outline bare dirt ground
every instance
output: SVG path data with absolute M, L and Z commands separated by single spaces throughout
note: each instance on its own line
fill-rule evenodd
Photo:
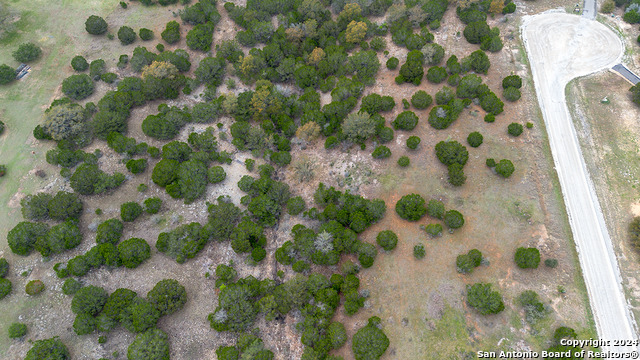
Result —
M 340 308 L 336 320 L 344 322 L 350 336 L 372 316 L 380 316 L 392 344 L 383 359 L 454 358 L 482 349 L 546 349 L 556 326 L 572 326 L 584 337 L 594 337 L 589 308 L 548 148 L 544 125 L 538 111 L 523 49 L 517 38 L 518 17 L 488 19 L 491 26 L 499 26 L 506 45 L 500 53 L 488 54 L 493 64 L 485 81 L 499 96 L 502 78 L 514 72 L 524 77 L 523 98 L 515 104 L 505 103 L 505 112 L 491 125 L 482 121 L 484 113 L 477 104 L 466 110 L 447 131 L 436 131 L 427 124 L 428 110 L 419 110 L 420 123 L 414 132 L 396 132 L 391 158 L 379 162 L 371 158 L 372 145 L 363 151 L 354 147 L 343 154 L 340 150 L 326 151 L 320 142 L 292 151 L 294 162 L 304 157 L 315 163 L 315 179 L 302 185 L 292 181 L 292 174 L 279 172 L 278 176 L 289 181 L 295 194 L 303 196 L 309 205 L 319 181 L 387 201 L 387 217 L 360 237 L 373 243 L 378 230 L 393 229 L 400 237 L 399 245 L 391 254 L 380 253 L 373 267 L 361 272 L 362 288 L 371 294 L 366 307 L 353 317 L 347 317 Z M 251 267 L 226 244 L 210 244 L 195 258 L 181 265 L 156 252 L 154 247 L 158 234 L 181 224 L 206 221 L 205 203 L 222 194 L 231 195 L 236 205 L 241 194 L 235 185 L 246 169 L 236 161 L 224 167 L 229 177 L 221 184 L 208 186 L 206 198 L 187 206 L 171 198 L 149 180 L 154 160 L 144 174 L 133 176 L 114 194 L 86 198 L 82 227 L 86 236 L 81 246 L 46 263 L 36 254 L 24 259 L 9 255 L 14 294 L 3 300 L 3 307 L 12 310 L 0 315 L 0 332 L 17 319 L 29 324 L 28 341 L 59 335 L 71 350 L 74 359 L 93 359 L 112 356 L 117 351 L 122 359 L 134 336 L 122 329 L 109 333 L 106 345 L 97 344 L 97 334 L 77 337 L 71 328 L 70 298 L 61 294 L 61 282 L 50 269 L 55 262 L 65 261 L 91 248 L 95 234 L 89 228 L 109 218 L 119 216 L 119 205 L 157 195 L 164 200 L 162 212 L 155 216 L 144 215 L 141 221 L 126 225 L 124 238 L 143 237 L 152 247 L 152 258 L 138 269 L 94 270 L 82 280 L 87 284 L 97 284 L 111 291 L 124 286 L 144 295 L 162 278 L 176 278 L 186 287 L 190 298 L 184 310 L 161 320 L 159 326 L 170 335 L 172 359 L 215 358 L 216 347 L 232 343 L 230 335 L 211 330 L 205 316 L 216 307 L 217 297 L 212 279 L 204 276 L 219 264 L 234 260 L 240 276 L 275 277 L 273 251 L 290 238 L 290 228 L 302 219 L 285 217 L 277 229 L 268 232 L 268 258 L 259 267 Z M 457 209 L 465 215 L 466 225 L 457 231 L 432 240 L 419 227 L 436 220 L 427 218 L 411 224 L 396 217 L 394 203 L 403 195 L 413 192 L 443 200 L 448 209 Z M 432 147 L 439 141 L 451 138 L 466 144 L 466 136 L 474 130 L 484 134 L 484 144 L 476 149 L 469 148 L 470 158 L 465 170 L 469 180 L 462 188 L 453 188 L 446 182 L 446 168 L 437 161 Z M 302 351 L 294 313 L 281 322 L 257 323 L 267 347 L 273 350 L 277 359 L 298 359 Z M 496 316 L 482 317 L 464 303 L 464 285 L 490 281 L 504 296 L 507 310 Z M 394 96 L 397 105 L 393 113 L 385 114 L 389 124 L 402 109 L 401 101 L 421 88 L 433 96 L 442 86 L 424 82 L 419 88 L 408 84 L 397 86 L 392 79 L 398 74 L 383 67 L 388 57 L 380 55 L 381 67 L 377 83 L 365 91 Z M 446 48 L 446 58 L 454 52 L 460 59 L 479 47 L 467 43 L 459 34 L 464 28 L 450 7 L 435 40 Z M 522 310 L 513 300 L 525 289 L 535 289 L 552 310 L 546 319 L 533 326 L 524 323 Z M 513 262 L 513 251 L 519 246 L 537 246 L 545 258 L 558 258 L 560 265 L 554 269 L 543 267 L 533 271 L 518 270 Z M 455 273 L 455 256 L 474 248 L 481 250 L 488 262 L 466 277 Z M 91 45 L 91 53 L 97 51 L 113 68 L 119 53 L 130 53 L 140 42 L 125 48 L 101 38 Z M 157 39 L 166 22 L 174 18 L 169 7 L 161 18 L 137 17 L 122 21 L 121 9 L 106 20 L 122 25 L 138 19 L 155 32 Z M 37 168 L 46 170 L 47 178 L 30 180 L 52 192 L 69 187 L 57 174 L 60 169 L 38 162 Z M 487 157 L 512 159 L 517 170 L 507 181 L 500 178 L 483 164 Z M 140 125 L 145 116 L 156 112 L 157 102 L 135 110 L 129 124 L 130 135 L 159 146 L 141 133 Z M 119 156 L 98 141 L 86 151 L 101 148 L 105 154 L 99 165 L 107 172 L 119 171 L 128 174 Z M 21 359 L 31 345 L 26 341 L 0 342 L 0 356 Z M 22 289 L 28 280 L 43 279 L 48 289 L 41 297 L 27 298 Z M 220 5 L 221 21 L 214 36 L 214 42 L 230 37 L 233 25 Z M 516 139 L 507 135 L 506 126 L 512 122 L 533 122 L 535 126 Z M 19 219 L 19 198 L 29 192 L 28 187 L 18 192 L 11 202 L 11 228 Z M 412 248 L 418 241 L 426 245 L 427 257 L 421 261 L 413 259 Z M 420 135 L 422 142 L 416 151 L 409 151 L 404 144 L 409 135 Z M 395 47 L 387 36 L 389 56 L 406 57 L 406 51 Z M 395 163 L 402 154 L 411 157 L 411 167 L 402 170 Z M 553 2 L 517 3 L 525 9 L 557 5 Z M 198 99 L 192 96 L 169 105 L 191 106 Z M 33 144 L 41 160 L 50 144 Z M 345 359 L 353 359 L 349 343 L 339 351 Z M 89 101 L 96 101 L 109 87 L 104 84 Z M 140 193 L 135 189 L 139 183 L 150 184 L 148 192 Z M 204 126 L 184 129 L 180 139 Z M 205 54 L 192 54 L 191 63 L 196 64 Z M 249 154 L 235 154 L 236 160 L 243 161 Z M 87 45 L 85 38 L 76 39 L 79 47 Z M 230 143 L 221 142 L 223 149 L 232 150 Z M 96 207 L 105 211 L 100 217 L 94 214 Z M 231 120 L 222 118 L 225 132 Z M 56 83 L 72 72 L 69 67 Z M 40 121 L 34 116 L 31 129 Z M 65 63 L 75 54 L 71 50 Z M 34 175 L 24 175 L 25 182 Z M 155 41 L 143 45 L 151 48 Z

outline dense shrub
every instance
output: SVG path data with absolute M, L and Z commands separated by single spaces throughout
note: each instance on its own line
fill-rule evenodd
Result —
M 380 319 L 376 317 L 373 317 L 368 320 L 368 324 L 364 327 L 360 329 L 353 335 L 352 342 L 352 350 L 356 360 L 375 360 L 380 358 L 384 354 L 390 343 L 389 340 L 382 330 L 379 329 Z
M 518 302 L 523 308 L 525 312 L 525 319 L 528 323 L 533 325 L 546 316 L 547 311 L 543 303 L 539 299 L 538 295 L 535 291 L 531 290 L 526 290 L 521 293 L 518 297 Z
M 141 39 L 141 40 L 146 41 L 152 40 L 154 36 L 154 34 L 152 30 L 145 28 L 141 28 L 138 34 Z
M 82 56 L 79 55 L 74 57 L 71 61 L 71 65 L 74 70 L 80 72 L 87 70 L 89 68 L 89 64 L 86 59 Z
M 400 113 L 392 123 L 394 129 L 399 130 L 404 130 L 409 131 L 413 130 L 416 126 L 418 122 L 418 116 L 414 112 L 410 111 L 405 111 Z
M 130 238 L 120 243 L 117 247 L 121 264 L 128 268 L 135 268 L 151 257 L 150 251 L 150 247 L 144 239 L 136 238 Z
M 437 84 L 438 84 L 444 81 L 448 76 L 446 69 L 442 67 L 438 66 L 434 66 L 434 67 L 429 68 L 426 75 L 427 80 L 432 83 Z
M 128 161 L 127 160 L 126 166 L 129 171 L 134 174 L 138 174 L 143 172 L 146 170 L 147 164 L 147 160 L 145 159 L 132 159 Z
M 151 359 L 164 360 L 168 360 L 170 357 L 169 341 L 166 333 L 159 329 L 153 328 L 137 335 L 131 345 L 129 345 L 127 352 L 127 358 L 130 360 L 146 360 Z
M 414 246 L 413 250 L 413 254 L 416 259 L 421 259 L 425 257 L 426 253 L 426 252 L 425 248 L 423 244 L 418 244 Z
M 210 168 L 209 167 L 207 175 L 209 183 L 218 183 L 223 181 L 226 177 L 226 173 L 222 167 L 220 166 L 214 166 Z
M 537 268 L 540 262 L 540 251 L 536 248 L 529 248 L 519 247 L 516 251 L 514 255 L 514 259 L 518 267 L 525 269 L 529 268 L 533 268 L 533 269 Z
M 417 136 L 411 136 L 407 139 L 406 144 L 406 145 L 409 149 L 414 150 L 417 148 L 421 141 L 421 139 Z
M 372 153 L 372 157 L 376 159 L 383 159 L 387 158 L 392 155 L 391 154 L 391 150 L 387 147 L 383 145 L 379 145 L 381 146 L 376 147 Z
M 8 244 L 14 254 L 25 256 L 29 255 L 34 248 L 35 244 L 40 238 L 44 238 L 49 229 L 47 225 L 43 223 L 34 223 L 24 221 L 19 223 L 12 229 L 8 232 L 7 239 Z
M 387 68 L 391 70 L 395 70 L 399 64 L 399 60 L 397 58 L 393 57 L 391 57 L 391 58 L 387 60 L 386 65 Z
M 467 140 L 467 141 L 470 146 L 475 148 L 480 146 L 483 142 L 483 137 L 481 133 L 477 132 L 473 132 L 468 135 Z
M 463 166 L 457 163 L 455 163 L 448 166 L 448 182 L 453 185 L 456 186 L 461 186 L 465 183 L 466 179 L 466 176 L 464 175 Z
M 32 296 L 36 295 L 44 291 L 45 287 L 44 283 L 40 280 L 31 280 L 26 284 L 25 289 L 26 294 Z
M 502 80 L 502 85 L 503 89 L 506 89 L 510 87 L 515 87 L 513 88 L 520 89 L 522 86 L 522 79 L 520 76 L 516 75 L 509 75 Z
M 4 298 L 10 294 L 12 290 L 12 284 L 10 280 L 4 278 L 0 278 L 0 300 Z
M 121 205 L 120 209 L 120 213 L 121 219 L 125 222 L 133 222 L 142 214 L 143 210 L 142 206 L 136 202 L 126 202 Z
M 7 260 L 4 258 L 0 258 L 0 278 L 4 278 L 7 276 L 9 268 L 9 264 Z
M 441 163 L 448 166 L 452 164 L 457 163 L 461 165 L 465 165 L 468 159 L 468 152 L 465 146 L 456 141 L 446 141 L 448 142 L 443 141 L 439 142 L 435 147 L 436 156 Z
M 68 350 L 62 341 L 56 337 L 48 339 L 35 341 L 24 359 L 25 360 L 66 360 L 71 359 Z
M 495 166 L 495 171 L 500 175 L 505 178 L 506 178 L 510 177 L 515 170 L 515 168 L 512 162 L 511 161 L 506 159 L 501 159 Z
M 27 334 L 27 327 L 25 324 L 21 323 L 13 323 L 9 326 L 8 330 L 8 334 L 9 338 L 20 338 Z
M 398 241 L 398 237 L 393 231 L 389 230 L 385 230 L 378 233 L 376 240 L 377 244 L 383 248 L 384 250 L 389 251 L 393 250 L 396 246 Z
M 512 136 L 517 137 L 522 134 L 523 130 L 523 126 L 521 124 L 517 123 L 512 123 L 508 125 L 508 134 Z
M 156 197 L 152 197 L 147 199 L 144 202 L 144 210 L 149 214 L 157 214 L 159 211 L 162 205 L 162 200 Z
M 95 316 L 103 309 L 108 298 L 108 293 L 102 288 L 91 285 L 79 289 L 74 296 L 71 303 L 71 309 L 74 314 L 87 314 Z
M 445 207 L 443 202 L 438 200 L 433 199 L 428 202 L 428 203 L 426 207 L 428 215 L 436 218 L 441 219 L 444 217 L 445 213 Z
M 84 74 L 77 75 L 72 75 L 62 81 L 62 90 L 64 94 L 70 98 L 77 100 L 81 100 L 86 98 L 92 94 L 94 90 L 94 83 L 88 75 Z
M 443 228 L 441 224 L 429 224 L 425 227 L 425 231 L 432 237 L 436 237 L 441 235 L 443 230 Z
M 122 236 L 123 230 L 123 225 L 121 221 L 117 219 L 109 219 L 98 225 L 96 239 L 96 244 L 110 243 L 116 245 L 119 241 Z
M 162 39 L 168 43 L 173 44 L 179 41 L 180 39 L 180 30 L 179 32 L 180 27 L 179 23 L 175 21 L 171 21 L 166 24 L 165 30 L 161 33 L 161 35 Z
M 499 292 L 491 290 L 491 284 L 477 283 L 473 285 L 467 285 L 467 303 L 478 311 L 481 315 L 496 314 L 504 310 L 504 304 L 501 296 Z
M 100 17 L 95 15 L 91 15 L 85 22 L 85 28 L 88 33 L 94 35 L 101 35 L 106 33 L 108 25 L 104 19 Z
M 503 95 L 505 99 L 509 101 L 514 102 L 520 99 L 521 95 L 521 94 L 520 90 L 514 87 L 508 87 L 503 91 Z
M 433 102 L 433 101 L 432 97 L 423 90 L 419 90 L 413 94 L 411 100 L 411 104 L 417 109 L 425 109 L 429 107 Z
M 425 206 L 425 201 L 420 195 L 416 194 L 410 194 L 402 197 L 396 204 L 395 208 L 398 215 L 402 218 L 406 220 L 413 221 L 418 221 L 426 214 L 427 210 Z
M 17 50 L 12 53 L 14 59 L 18 62 L 27 63 L 38 59 L 42 55 L 42 50 L 38 46 L 33 43 L 29 42 L 30 43 L 25 43 L 20 45 Z
M 121 26 L 117 33 L 118 38 L 120 41 L 122 45 L 128 45 L 136 41 L 136 34 L 134 30 L 130 27 L 128 26 Z
M 462 227 L 464 224 L 464 220 L 463 215 L 459 212 L 455 210 L 448 210 L 444 215 L 444 221 L 447 226 L 452 229 L 456 229 Z
M 214 28 L 213 23 L 208 23 L 204 24 L 198 24 L 187 33 L 186 40 L 187 45 L 190 49 L 194 50 L 198 50 L 203 52 L 207 52 L 211 49 L 211 45 L 213 40 L 213 32 Z
M 165 279 L 158 282 L 154 287 L 147 295 L 147 300 L 159 311 L 162 316 L 174 313 L 183 307 L 187 300 L 187 294 L 185 288 L 177 281 L 173 279 Z
M 398 160 L 397 162 L 399 166 L 404 167 L 405 167 L 409 166 L 410 162 L 410 161 L 409 157 L 405 156 L 401 156 Z
M 80 282 L 72 278 L 67 278 L 63 284 L 62 289 L 63 294 L 68 295 L 73 295 L 79 291 L 83 286 Z

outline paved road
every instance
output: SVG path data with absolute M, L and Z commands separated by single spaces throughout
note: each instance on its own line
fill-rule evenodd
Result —
M 585 18 L 563 13 L 548 13 L 525 17 L 521 30 L 530 61 L 536 91 L 546 126 L 556 169 L 558 174 L 592 309 L 599 337 L 606 340 L 637 338 L 635 323 L 624 296 L 617 261 L 594 188 L 582 155 L 577 135 L 572 123 L 565 99 L 565 87 L 571 79 L 610 67 L 618 62 L 622 54 L 623 47 L 616 34 L 600 23 Z M 632 348 L 605 347 L 610 351 L 628 351 Z
M 622 64 L 618 64 L 614 66 L 611 69 L 617 72 L 629 81 L 634 85 L 638 84 L 640 81 L 640 77 L 638 76 L 626 67 L 626 66 Z

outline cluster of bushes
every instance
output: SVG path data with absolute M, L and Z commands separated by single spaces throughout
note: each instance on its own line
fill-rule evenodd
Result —
M 72 168 L 81 162 L 85 162 L 89 164 L 97 164 L 98 158 L 102 154 L 98 149 L 93 153 L 87 153 L 79 149 L 75 151 L 65 147 L 66 142 L 60 142 L 56 148 L 47 151 L 46 156 L 46 161 L 52 165 L 57 165 L 66 168 Z
M 77 194 L 63 191 L 60 191 L 54 196 L 44 192 L 25 196 L 21 201 L 21 210 L 24 218 L 30 220 L 45 220 L 50 219 L 62 221 L 69 219 L 79 219 L 83 210 L 83 204 Z
M 208 317 L 211 327 L 217 331 L 243 332 L 252 328 L 259 314 L 264 313 L 266 321 L 271 321 L 294 310 L 300 310 L 303 319 L 296 325 L 305 346 L 304 357 L 325 358 L 330 351 L 342 347 L 347 339 L 345 327 L 340 323 L 330 321 L 341 302 L 341 293 L 344 297 L 344 307 L 348 314 L 354 314 L 364 301 L 358 293 L 359 279 L 351 273 L 343 275 L 335 273 L 329 278 L 317 273 L 308 276 L 297 275 L 285 282 L 277 284 L 271 279 L 258 280 L 251 276 L 234 281 L 230 278 L 221 288 L 217 307 Z M 242 346 L 218 348 L 218 356 L 242 353 Z M 254 337 L 240 336 L 239 340 L 244 339 L 258 347 L 262 344 Z M 356 348 L 360 350 L 371 334 L 367 334 L 363 340 L 360 335 Z M 370 338 L 378 338 L 376 334 Z
M 262 339 L 250 333 L 243 333 L 238 336 L 236 345 L 230 346 L 220 346 L 216 351 L 217 359 L 235 359 L 248 358 L 250 357 L 258 359 L 271 360 L 274 356 L 273 352 L 265 348 Z
M 545 317 L 548 311 L 543 303 L 539 299 L 539 295 L 535 291 L 531 290 L 526 290 L 519 295 L 517 300 L 520 306 L 522 306 L 525 312 L 525 319 L 529 324 L 534 325 L 540 320 Z
M 448 179 L 449 183 L 455 186 L 460 186 L 464 184 L 466 180 L 466 176 L 464 174 L 463 168 L 468 159 L 468 152 L 465 146 L 456 141 L 442 141 L 435 145 L 436 156 L 440 162 L 448 167 Z
M 68 350 L 62 341 L 57 337 L 47 339 L 39 340 L 35 341 L 30 349 L 27 353 L 25 360 L 37 360 L 44 359 L 63 360 L 67 360 L 71 359 L 71 357 Z
M 451 229 L 456 229 L 464 226 L 464 219 L 461 213 L 455 210 L 451 210 L 445 211 L 445 206 L 441 201 L 433 199 L 427 203 L 419 194 L 410 194 L 402 197 L 396 204 L 396 213 L 402 218 L 409 221 L 418 221 L 426 214 L 435 218 L 444 220 L 444 223 Z M 437 236 L 442 230 L 442 226 L 435 225 L 428 229 L 431 236 Z
M 476 249 L 471 249 L 467 254 L 463 254 L 459 255 L 456 259 L 456 268 L 457 272 L 464 274 L 472 273 L 475 268 L 481 265 L 483 257 L 481 252 Z
M 147 294 L 146 298 L 141 297 L 135 292 L 125 288 L 121 288 L 109 294 L 102 288 L 90 285 L 82 288 L 75 293 L 71 303 L 71 311 L 77 315 L 72 326 L 76 334 L 83 335 L 91 334 L 96 330 L 105 333 L 109 332 L 119 325 L 136 334 L 136 338 L 128 348 L 128 359 L 169 359 L 169 343 L 166 334 L 156 327 L 159 319 L 163 316 L 177 312 L 183 307 L 187 300 L 187 294 L 184 287 L 177 281 L 172 279 L 165 279 L 158 282 Z
M 521 96 L 520 88 L 522 87 L 522 80 L 520 76 L 516 75 L 509 75 L 502 80 L 503 93 L 503 97 L 509 101 L 513 102 L 518 100 Z
M 244 215 L 242 211 L 227 199 L 219 198 L 216 204 L 210 204 L 208 209 L 209 215 L 209 222 L 203 226 L 198 223 L 190 223 L 160 234 L 156 243 L 156 247 L 159 251 L 181 263 L 197 255 L 209 241 L 225 241 L 232 239 L 233 250 L 242 249 L 240 245 L 246 242 L 259 248 L 264 252 L 263 248 L 266 243 L 266 239 L 262 233 L 262 228 L 246 219 L 241 226 L 240 222 Z
M 248 210 L 259 225 L 267 227 L 274 227 L 283 213 L 286 205 L 291 195 L 289 187 L 286 183 L 277 181 L 272 179 L 272 174 L 274 170 L 270 165 L 260 165 L 260 178 L 256 179 L 248 175 L 243 176 L 238 183 L 238 187 L 244 192 L 248 194 L 240 200 L 246 205 Z
M 82 235 L 79 229 L 77 219 L 70 218 L 64 222 L 50 227 L 45 223 L 24 221 L 17 224 L 14 228 L 10 230 L 7 236 L 7 241 L 13 253 L 23 256 L 28 256 L 34 249 L 46 257 L 72 249 L 78 246 L 82 240 Z

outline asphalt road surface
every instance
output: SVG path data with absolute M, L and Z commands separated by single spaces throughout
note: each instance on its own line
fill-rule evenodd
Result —
M 558 175 L 581 265 L 599 338 L 605 340 L 637 339 L 635 323 L 625 298 L 621 283 L 620 271 L 597 197 L 581 151 L 579 142 L 566 104 L 565 87 L 571 79 L 611 67 L 619 61 L 623 51 L 622 44 L 616 34 L 600 23 L 581 17 L 564 13 L 546 13 L 525 17 L 521 30 L 530 61 L 536 92 L 546 125 L 556 170 Z M 637 351 L 637 347 L 612 346 L 603 346 L 603 350 L 622 352 Z
M 614 66 L 613 65 L 612 69 L 617 72 L 629 81 L 635 85 L 639 83 L 640 81 L 640 77 L 639 77 L 634 73 L 630 71 L 627 67 L 622 64 L 618 64 Z

